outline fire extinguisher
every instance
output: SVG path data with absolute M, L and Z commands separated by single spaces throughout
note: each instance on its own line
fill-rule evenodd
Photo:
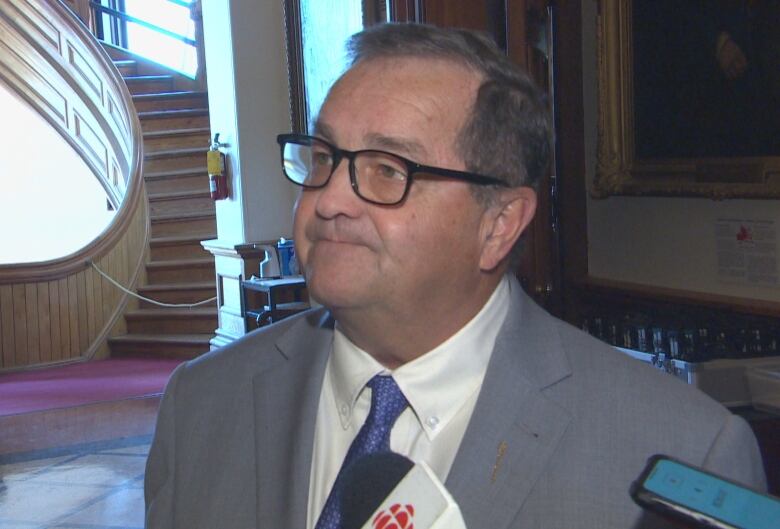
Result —
M 214 200 L 220 200 L 228 198 L 228 192 L 226 168 L 226 157 L 224 153 L 218 149 L 227 145 L 219 142 L 219 133 L 216 133 L 214 137 L 207 155 L 207 167 L 209 178 L 210 197 Z

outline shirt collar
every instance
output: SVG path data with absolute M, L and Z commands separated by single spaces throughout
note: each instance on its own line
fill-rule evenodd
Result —
M 461 329 L 438 346 L 414 360 L 390 372 L 366 352 L 354 345 L 336 326 L 333 345 L 333 353 L 329 361 L 327 380 L 331 383 L 343 428 L 347 428 L 352 418 L 352 411 L 367 382 L 374 376 L 381 373 L 388 373 L 392 375 L 408 401 L 427 436 L 432 439 L 447 426 L 474 393 L 480 389 L 495 342 L 496 337 L 508 311 L 510 292 L 509 279 L 504 276 L 482 309 Z
M 383 366 L 372 357 L 349 340 L 340 330 L 337 323 L 334 331 L 333 352 L 329 360 L 326 379 L 330 382 L 337 406 L 341 423 L 345 429 L 349 426 L 355 404 L 369 380 L 379 373 L 388 372 Z

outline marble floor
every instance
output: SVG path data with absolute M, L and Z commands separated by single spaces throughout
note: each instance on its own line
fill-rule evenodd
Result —
M 41 451 L 13 458 L 0 459 L 0 529 L 142 529 L 144 525 L 143 484 L 144 467 L 148 452 L 150 437 L 142 437 L 95 443 L 72 448 Z

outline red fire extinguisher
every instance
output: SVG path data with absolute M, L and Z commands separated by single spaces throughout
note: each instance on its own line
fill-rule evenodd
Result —
M 221 200 L 228 198 L 228 192 L 225 154 L 218 149 L 227 145 L 219 142 L 219 133 L 216 133 L 214 137 L 207 155 L 207 167 L 209 178 L 210 197 L 214 200 Z

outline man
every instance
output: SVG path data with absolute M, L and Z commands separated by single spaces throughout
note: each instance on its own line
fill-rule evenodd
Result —
M 295 208 L 295 245 L 312 297 L 326 307 L 282 321 L 177 369 L 166 391 L 146 472 L 147 527 L 205 527 L 308 528 L 339 527 L 340 468 L 357 454 L 389 449 L 430 465 L 457 500 L 468 528 L 613 528 L 665 526 L 633 504 L 627 490 L 649 456 L 659 451 L 763 488 L 760 456 L 748 425 L 699 392 L 626 357 L 542 311 L 524 293 L 509 272 L 519 238 L 533 217 L 536 199 L 532 186 L 547 167 L 550 131 L 543 101 L 534 85 L 481 36 L 415 25 L 384 25 L 360 33 L 351 39 L 352 66 L 333 86 L 316 121 L 313 136 L 280 135 L 286 177 L 303 187 Z

